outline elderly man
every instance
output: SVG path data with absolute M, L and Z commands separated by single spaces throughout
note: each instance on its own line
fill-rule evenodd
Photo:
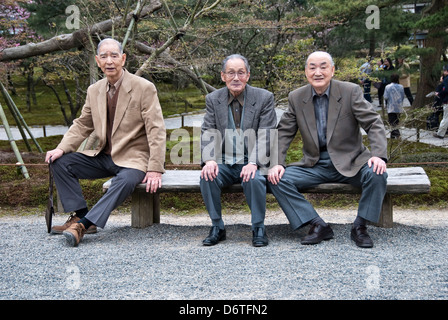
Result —
M 279 157 L 279 164 L 269 170 L 268 179 L 271 190 L 288 219 L 292 228 L 296 229 L 306 224 L 311 224 L 308 234 L 301 240 L 301 244 L 315 244 L 331 239 L 334 235 L 330 226 L 320 217 L 312 206 L 297 189 L 304 188 L 327 182 L 336 182 L 352 184 L 363 188 L 357 215 L 351 230 L 351 237 L 359 247 L 372 247 L 373 243 L 366 229 L 366 221 L 378 222 L 386 189 L 387 177 L 386 169 L 387 143 L 384 125 L 379 115 L 363 97 L 362 89 L 355 84 L 333 80 L 334 64 L 330 55 L 325 52 L 314 52 L 307 59 L 305 71 L 309 84 L 293 91 L 289 95 L 289 108 L 283 115 L 278 125 Z M 285 169 L 285 160 L 287 149 L 298 131 L 300 131 L 303 143 L 303 157 L 299 163 L 293 164 Z M 366 131 L 370 142 L 371 152 L 363 145 L 360 127 Z
M 266 204 L 266 179 L 258 169 L 268 167 L 269 141 L 269 129 L 274 129 L 277 121 L 274 105 L 274 97 L 272 93 L 263 89 L 253 87 L 247 84 L 250 76 L 250 68 L 246 58 L 240 55 L 231 55 L 224 60 L 220 77 L 227 86 L 206 95 L 206 112 L 202 126 L 201 143 L 203 167 L 201 173 L 200 186 L 204 201 L 212 222 L 212 227 L 208 236 L 203 240 L 203 245 L 211 246 L 226 238 L 226 232 L 221 212 L 221 188 L 236 183 L 241 183 L 252 215 L 252 228 L 253 236 L 252 243 L 254 247 L 266 246 L 268 242 L 264 224 Z
M 98 45 L 96 61 L 106 77 L 88 88 L 86 100 L 79 118 L 75 119 L 73 124 L 55 149 L 47 152 L 45 161 L 50 163 L 62 205 L 66 212 L 74 212 L 63 226 L 53 226 L 52 233 L 63 234 L 70 246 L 77 246 L 86 232 L 95 232 L 97 227 L 104 227 L 112 210 L 119 206 L 132 192 L 138 183 L 146 183 L 146 192 L 155 192 L 161 185 L 161 178 L 164 170 L 166 134 L 164 122 L 155 86 L 151 82 L 130 73 L 124 68 L 126 57 L 119 42 L 112 39 L 104 39 Z M 107 192 L 89 211 L 77 179 L 96 179 L 114 176 Z M 99 140 L 98 148 L 75 153 L 79 146 L 94 130 Z

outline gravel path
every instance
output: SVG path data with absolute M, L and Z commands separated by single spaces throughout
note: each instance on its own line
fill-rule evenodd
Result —
M 394 210 L 395 227 L 390 229 L 368 227 L 375 246 L 371 249 L 360 249 L 348 238 L 355 210 L 330 210 L 320 209 L 320 213 L 333 227 L 335 238 L 315 246 L 302 246 L 298 239 L 306 233 L 308 227 L 292 232 L 282 211 L 268 211 L 266 221 L 270 244 L 266 248 L 251 247 L 250 214 L 226 214 L 225 219 L 227 226 L 227 240 L 212 247 L 203 247 L 201 241 L 208 233 L 210 226 L 208 215 L 182 216 L 162 215 L 160 224 L 143 229 L 130 228 L 130 214 L 115 212 L 104 229 L 93 235 L 87 235 L 77 249 L 66 246 L 64 236 L 51 236 L 46 233 L 44 218 L 40 215 L 22 217 L 6 216 L 0 218 L 0 299 L 6 300 L 75 299 L 159 299 L 163 300 L 242 299 L 291 300 L 302 299 L 324 300 L 381 299 L 405 300 L 412 299 L 437 300 L 448 299 L 448 257 L 447 240 L 448 222 L 446 210 Z M 57 215 L 53 224 L 63 224 L 67 216 Z

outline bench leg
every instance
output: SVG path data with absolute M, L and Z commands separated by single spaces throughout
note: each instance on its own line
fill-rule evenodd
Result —
M 158 192 L 153 195 L 153 223 L 160 223 L 160 195 Z
M 378 223 L 374 225 L 379 227 L 388 228 L 392 228 L 393 226 L 393 208 L 392 197 L 390 194 L 386 194 L 384 199 L 383 201 L 380 218 Z
M 150 226 L 154 223 L 160 223 L 160 199 L 158 193 L 154 194 L 147 193 L 143 190 L 135 190 L 132 195 L 131 204 L 131 226 L 135 228 L 144 228 Z

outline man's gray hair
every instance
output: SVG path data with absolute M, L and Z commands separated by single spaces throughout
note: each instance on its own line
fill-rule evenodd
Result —
M 98 43 L 97 50 L 97 55 L 99 55 L 100 51 L 100 47 L 106 42 L 113 42 L 118 46 L 120 54 L 123 54 L 123 49 L 122 44 L 118 41 L 112 38 L 106 38 L 102 40 Z
M 322 51 L 316 51 L 312 53 L 308 56 L 308 57 L 305 64 L 305 68 L 307 67 L 308 63 L 308 61 L 311 55 L 316 54 L 322 54 L 327 56 L 330 61 L 332 67 L 333 65 L 334 67 L 334 62 L 332 57 L 328 52 Z
M 222 72 L 225 72 L 226 68 L 226 65 L 229 60 L 235 59 L 239 59 L 243 60 L 244 64 L 245 64 L 246 70 L 249 74 L 250 72 L 250 67 L 247 59 L 243 56 L 239 54 L 233 54 L 228 56 L 223 60 L 222 67 Z

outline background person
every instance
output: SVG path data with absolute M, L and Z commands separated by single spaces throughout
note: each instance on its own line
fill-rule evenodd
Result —
M 398 128 L 400 115 L 403 111 L 403 104 L 405 93 L 403 86 L 399 82 L 399 74 L 392 74 L 390 78 L 392 82 L 385 87 L 384 98 L 386 102 L 387 111 L 388 115 L 388 120 L 391 127 L 392 128 L 390 138 L 395 139 L 400 137 L 400 132 Z
M 398 60 L 397 71 L 399 75 L 399 83 L 403 86 L 405 94 L 411 106 L 412 106 L 414 100 L 411 91 L 410 69 L 409 65 L 405 62 L 404 58 L 399 58 L 398 57 L 397 62 Z
M 436 93 L 435 93 L 440 100 L 442 105 L 443 112 L 443 116 L 436 134 L 434 132 L 434 136 L 438 138 L 443 139 L 445 136 L 448 126 L 448 65 L 443 66 L 443 80 L 438 92 L 437 90 Z

